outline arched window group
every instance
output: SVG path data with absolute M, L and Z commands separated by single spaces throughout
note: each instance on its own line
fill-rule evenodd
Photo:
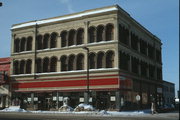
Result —
M 72 54 L 68 56 L 65 55 L 61 56 L 60 60 L 61 62 L 61 71 L 68 71 L 79 70 L 83 70 L 84 68 L 84 55 L 81 53 L 77 55 Z
M 121 45 L 125 45 L 132 48 L 134 50 L 144 55 L 149 57 L 150 59 L 155 60 L 159 63 L 161 63 L 161 53 L 158 53 L 162 51 L 160 51 L 157 49 L 156 49 L 155 45 L 151 44 L 153 43 L 148 43 L 146 39 L 145 41 L 144 38 L 141 38 L 140 35 L 139 35 L 133 31 L 132 31 L 128 28 L 121 24 L 119 24 L 119 41 L 123 44 Z
M 13 64 L 14 72 L 12 73 L 17 74 L 31 74 L 32 64 L 32 60 L 28 59 L 28 60 L 14 61 Z
M 80 53 L 76 55 L 72 54 L 68 56 L 64 55 L 61 56 L 59 60 L 58 59 L 58 57 L 54 56 L 51 57 L 37 58 L 35 64 L 36 62 L 36 71 L 34 72 L 39 73 L 55 72 L 59 71 L 57 69 L 58 60 L 59 62 L 60 60 L 60 71 L 71 71 L 80 70 L 84 70 L 84 66 L 86 62 L 84 58 L 85 58 L 83 53 Z M 108 68 L 113 68 L 114 66 L 114 55 L 115 57 L 114 51 L 108 50 L 110 51 L 105 52 L 101 51 L 97 53 L 93 53 L 93 52 L 89 54 L 89 69 L 93 69 Z M 29 60 L 25 60 L 17 61 L 17 60 L 13 62 L 14 74 L 30 74 L 32 69 L 32 60 L 28 59 Z
M 153 80 L 156 79 L 161 79 L 162 77 L 162 72 L 161 68 L 159 68 L 152 64 L 140 59 L 136 57 L 132 56 L 129 54 L 123 51 L 120 51 L 120 54 L 119 58 L 120 62 L 119 67 L 122 71 L 123 70 L 131 72 L 135 74 L 141 75 L 143 77 L 149 78 Z
M 89 35 L 88 42 L 91 43 L 96 42 L 107 41 L 114 40 L 114 25 L 112 24 L 108 24 L 105 26 L 103 25 L 99 25 L 96 27 L 93 26 L 89 27 L 88 32 L 88 37 Z
M 76 45 L 80 45 L 84 43 L 84 29 L 82 28 L 78 28 L 77 30 L 73 29 L 69 30 L 70 31 L 63 30 L 60 34 L 56 32 L 52 32 L 51 34 L 47 33 L 43 34 L 45 35 L 39 34 L 36 37 L 36 50 L 39 50 L 51 48 L 57 48 L 57 45 L 58 37 L 61 37 L 61 47 L 64 47 Z M 88 28 L 88 43 L 89 43 L 114 40 L 114 25 L 109 23 L 110 24 L 104 25 L 99 25 L 96 27 L 92 26 Z M 30 36 L 28 37 L 22 37 L 21 39 L 17 38 L 14 41 L 14 52 L 31 51 L 32 49 L 32 39 L 34 39 Z
M 84 29 L 83 28 L 79 28 L 78 30 L 71 29 L 70 31 L 62 31 L 60 35 L 61 37 L 61 47 L 65 47 L 75 45 L 80 45 L 84 43 Z
M 37 50 L 45 49 L 50 48 L 56 48 L 57 47 L 57 43 L 58 33 L 54 32 L 50 34 L 47 33 L 43 35 L 37 35 L 36 40 L 37 40 L 36 45 L 37 43 Z
M 25 37 L 21 38 L 22 39 L 16 38 L 14 41 L 14 52 L 20 52 L 27 51 L 31 51 L 32 49 L 32 37 L 30 36 L 26 38 Z
M 36 73 L 41 73 L 52 72 L 56 72 L 57 70 L 57 59 L 58 61 L 57 57 L 54 56 L 50 58 L 46 57 L 42 59 L 41 58 L 37 58 L 36 61 Z
M 110 50 L 111 51 L 108 51 L 105 53 L 101 51 L 97 53 L 90 53 L 89 56 L 89 68 L 92 69 L 107 68 L 113 68 L 114 66 L 114 56 L 115 56 L 114 52 Z

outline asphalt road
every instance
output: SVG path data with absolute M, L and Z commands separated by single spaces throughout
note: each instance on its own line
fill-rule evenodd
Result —
M 168 113 L 162 113 L 153 115 L 149 114 L 140 115 L 134 116 L 109 116 L 93 115 L 86 115 L 64 114 L 46 114 L 28 113 L 20 113 L 4 112 L 0 112 L 0 120 L 179 120 L 179 114 L 178 112 Z

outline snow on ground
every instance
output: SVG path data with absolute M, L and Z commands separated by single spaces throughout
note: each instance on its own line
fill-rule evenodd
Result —
M 63 112 L 59 111 L 40 111 L 42 110 L 34 111 L 28 111 L 20 108 L 20 106 L 11 106 L 11 107 L 3 109 L 4 110 L 0 110 L 0 112 L 28 112 L 42 114 L 70 114 L 85 115 L 92 115 L 107 116 L 127 116 L 142 115 L 149 114 L 151 113 L 150 109 L 137 111 L 123 111 L 119 112 L 115 111 L 108 111 L 104 110 L 98 111 L 82 111 L 78 112 L 72 111 Z M 90 108 L 94 110 L 94 109 L 91 105 L 81 104 L 79 106 L 89 109 Z
M 82 103 L 78 105 L 74 110 L 75 112 L 86 111 L 94 111 L 95 110 L 92 105 L 84 104 Z
M 4 108 L 6 109 L 0 110 L 1 111 L 7 112 L 5 111 L 10 112 L 29 112 L 25 110 L 20 108 L 20 106 L 11 106 L 8 108 Z

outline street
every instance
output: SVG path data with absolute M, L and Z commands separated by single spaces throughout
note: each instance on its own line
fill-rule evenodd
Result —
M 151 115 L 152 114 L 147 114 L 132 116 L 119 116 L 101 115 L 91 115 L 69 114 L 49 114 L 29 113 L 7 112 L 0 112 L 0 120 L 179 120 L 179 114 L 178 112 L 166 113 L 162 113 Z

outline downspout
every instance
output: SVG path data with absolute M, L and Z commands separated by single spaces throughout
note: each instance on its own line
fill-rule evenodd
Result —
M 36 79 L 36 63 L 37 51 L 36 53 L 37 47 L 36 43 L 37 39 L 37 31 L 38 33 L 37 29 L 38 25 L 37 26 L 37 22 L 36 20 L 35 29 L 35 40 L 34 38 L 35 42 L 33 43 L 35 43 L 34 56 L 34 79 Z

